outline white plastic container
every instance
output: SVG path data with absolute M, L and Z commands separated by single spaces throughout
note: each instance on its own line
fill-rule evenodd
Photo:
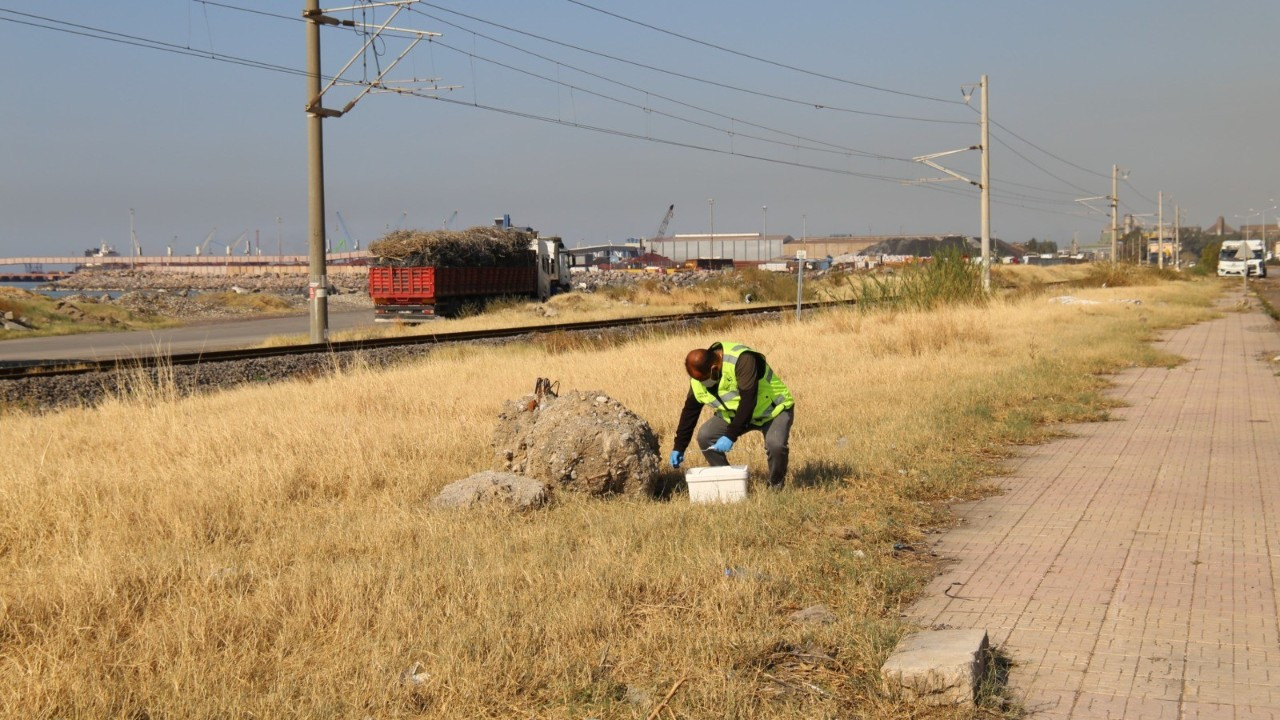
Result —
M 686 471 L 685 476 L 691 503 L 724 502 L 736 502 L 745 498 L 747 493 L 748 466 L 735 466 L 707 467 L 692 468 Z

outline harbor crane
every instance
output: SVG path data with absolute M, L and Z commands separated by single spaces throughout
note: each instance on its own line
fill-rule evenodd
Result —
M 204 254 L 207 249 L 209 244 L 215 235 L 217 230 L 216 225 L 206 236 L 202 243 L 196 246 L 195 251 L 195 255 L 198 257 Z
M 452 213 L 441 225 L 441 229 L 449 229 L 457 217 L 459 211 L 455 209 Z
M 345 235 L 345 239 L 339 239 L 337 250 L 339 252 L 345 252 L 347 249 L 347 243 L 350 242 L 353 250 L 359 250 L 360 245 L 359 241 L 355 240 L 352 236 L 339 210 L 336 214 L 339 225 Z
M 248 230 L 246 229 L 230 244 L 226 246 L 226 254 L 229 256 L 233 255 L 238 249 L 242 241 L 245 245 L 244 254 L 251 254 L 251 243 L 248 241 L 247 236 Z
M 671 204 L 661 222 L 656 233 L 652 239 L 659 239 L 665 236 L 666 231 L 674 213 L 674 204 Z M 643 247 L 641 249 L 641 253 L 647 252 L 649 248 Z

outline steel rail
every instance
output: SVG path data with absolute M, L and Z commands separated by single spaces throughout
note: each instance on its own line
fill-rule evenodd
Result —
M 265 348 L 240 349 L 102 359 L 62 360 L 52 363 L 37 363 L 0 368 L 0 380 L 75 375 L 126 369 L 131 370 L 170 366 L 183 366 L 308 354 L 354 352 L 384 348 L 467 342 L 561 332 L 577 332 L 668 324 L 688 321 L 792 311 L 796 305 L 786 304 L 724 310 L 705 311 L 593 321 L 585 321 L 469 331 L 458 331 L 407 336 L 305 344 Z M 802 303 L 803 310 L 819 309 L 856 304 L 856 300 Z

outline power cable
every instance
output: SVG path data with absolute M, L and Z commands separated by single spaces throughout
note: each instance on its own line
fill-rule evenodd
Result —
M 553 84 L 625 106 L 718 132 L 791 148 L 849 156 L 861 156 L 875 159 L 892 160 L 910 163 L 910 159 L 892 157 L 849 148 L 844 148 L 820 141 L 815 141 L 838 149 L 799 145 L 793 142 L 786 142 L 716 126 L 612 96 L 546 76 L 450 45 L 437 39 L 432 39 L 434 45 L 472 58 Z M 735 121 L 732 117 L 722 116 Z M 756 124 L 743 122 L 752 126 Z
M 993 136 L 994 140 L 1018 157 L 1047 175 L 1063 183 L 1084 193 L 1090 193 L 1092 190 L 1077 185 L 1057 175 L 1031 160 L 1004 141 L 997 136 Z
M 17 11 L 0 8 L 0 12 L 8 13 L 43 22 L 55 23 L 51 26 L 2 16 L 0 20 L 12 23 L 127 45 L 166 52 L 295 75 L 307 76 L 305 71 L 265 62 L 212 51 L 197 50 L 181 45 L 126 34 Z M 68 27 L 56 27 L 63 24 Z
M 380 89 L 400 94 L 483 110 L 616 136 L 777 164 L 897 184 L 909 184 L 910 179 L 840 169 L 682 142 L 653 137 L 616 129 L 571 122 L 516 110 L 451 99 L 414 91 L 381 87 Z M 309 75 L 305 71 L 265 62 L 214 52 L 198 51 L 162 41 L 102 29 L 6 9 L 0 11 L 55 24 L 51 26 L 0 16 L 0 19 L 11 23 L 144 48 L 299 76 Z M 1036 208 L 994 198 L 993 203 L 1032 211 L 1071 216 L 1077 215 L 1043 208 Z M 922 185 L 927 190 L 956 195 L 972 196 L 964 191 L 931 185 Z M 355 85 L 368 85 L 359 81 L 345 81 Z M 56 27 L 59 23 L 76 29 Z
M 623 58 L 515 28 L 511 26 L 464 13 L 420 0 L 419 4 L 487 25 L 545 42 L 647 70 L 725 89 L 783 102 L 824 110 L 892 119 L 943 124 L 970 125 L 971 121 L 920 117 L 847 108 L 826 103 L 803 100 L 737 86 Z M 429 14 L 411 6 L 410 10 L 439 22 L 468 31 L 472 31 Z
M 876 91 L 948 104 L 965 105 L 962 101 L 952 100 L 897 90 L 842 78 L 764 58 L 705 41 L 650 24 L 593 6 L 580 0 L 566 0 L 572 4 L 642 27 L 700 45 L 745 58 L 777 67 L 820 78 Z
M 1005 131 L 1010 135 L 1052 158 L 1064 163 L 1072 167 L 1104 179 L 1111 179 L 1109 174 L 1099 172 L 1077 164 L 1059 156 L 1030 141 L 998 122 L 991 120 L 991 124 Z
M 796 139 L 820 144 L 850 153 L 874 158 L 907 162 L 913 162 L 909 159 L 882 155 L 792 133 L 732 116 L 617 80 L 518 46 L 420 11 L 415 11 L 439 23 L 450 26 L 544 61 L 552 63 L 621 87 L 717 117 Z
M 1156 201 L 1145 195 L 1134 186 L 1131 183 L 1126 177 L 1122 182 L 1141 198 L 1151 204 L 1156 204 Z

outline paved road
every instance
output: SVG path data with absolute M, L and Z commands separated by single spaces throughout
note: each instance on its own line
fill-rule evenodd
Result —
M 309 315 L 292 315 L 288 316 L 245 320 L 220 320 L 182 327 L 157 330 L 86 334 L 0 341 L 0 361 L 33 360 L 95 359 L 150 355 L 158 352 L 179 353 L 254 346 L 271 336 L 309 334 Z M 330 311 L 329 330 L 340 330 L 374 324 L 371 308 L 352 311 Z
M 943 535 L 937 551 L 959 561 L 934 581 L 912 615 L 921 624 L 985 629 L 1014 659 L 1010 684 L 1036 718 L 1280 718 L 1280 379 L 1272 359 L 1280 353 L 1280 334 L 1272 321 L 1256 309 L 1170 333 L 1162 347 L 1189 359 L 1182 367 L 1134 369 L 1118 375 L 1115 391 L 1129 406 L 1114 413 L 1118 421 L 1070 426 L 1074 436 L 1030 450 L 1003 482 L 1007 493 L 961 508 L 962 525 Z

